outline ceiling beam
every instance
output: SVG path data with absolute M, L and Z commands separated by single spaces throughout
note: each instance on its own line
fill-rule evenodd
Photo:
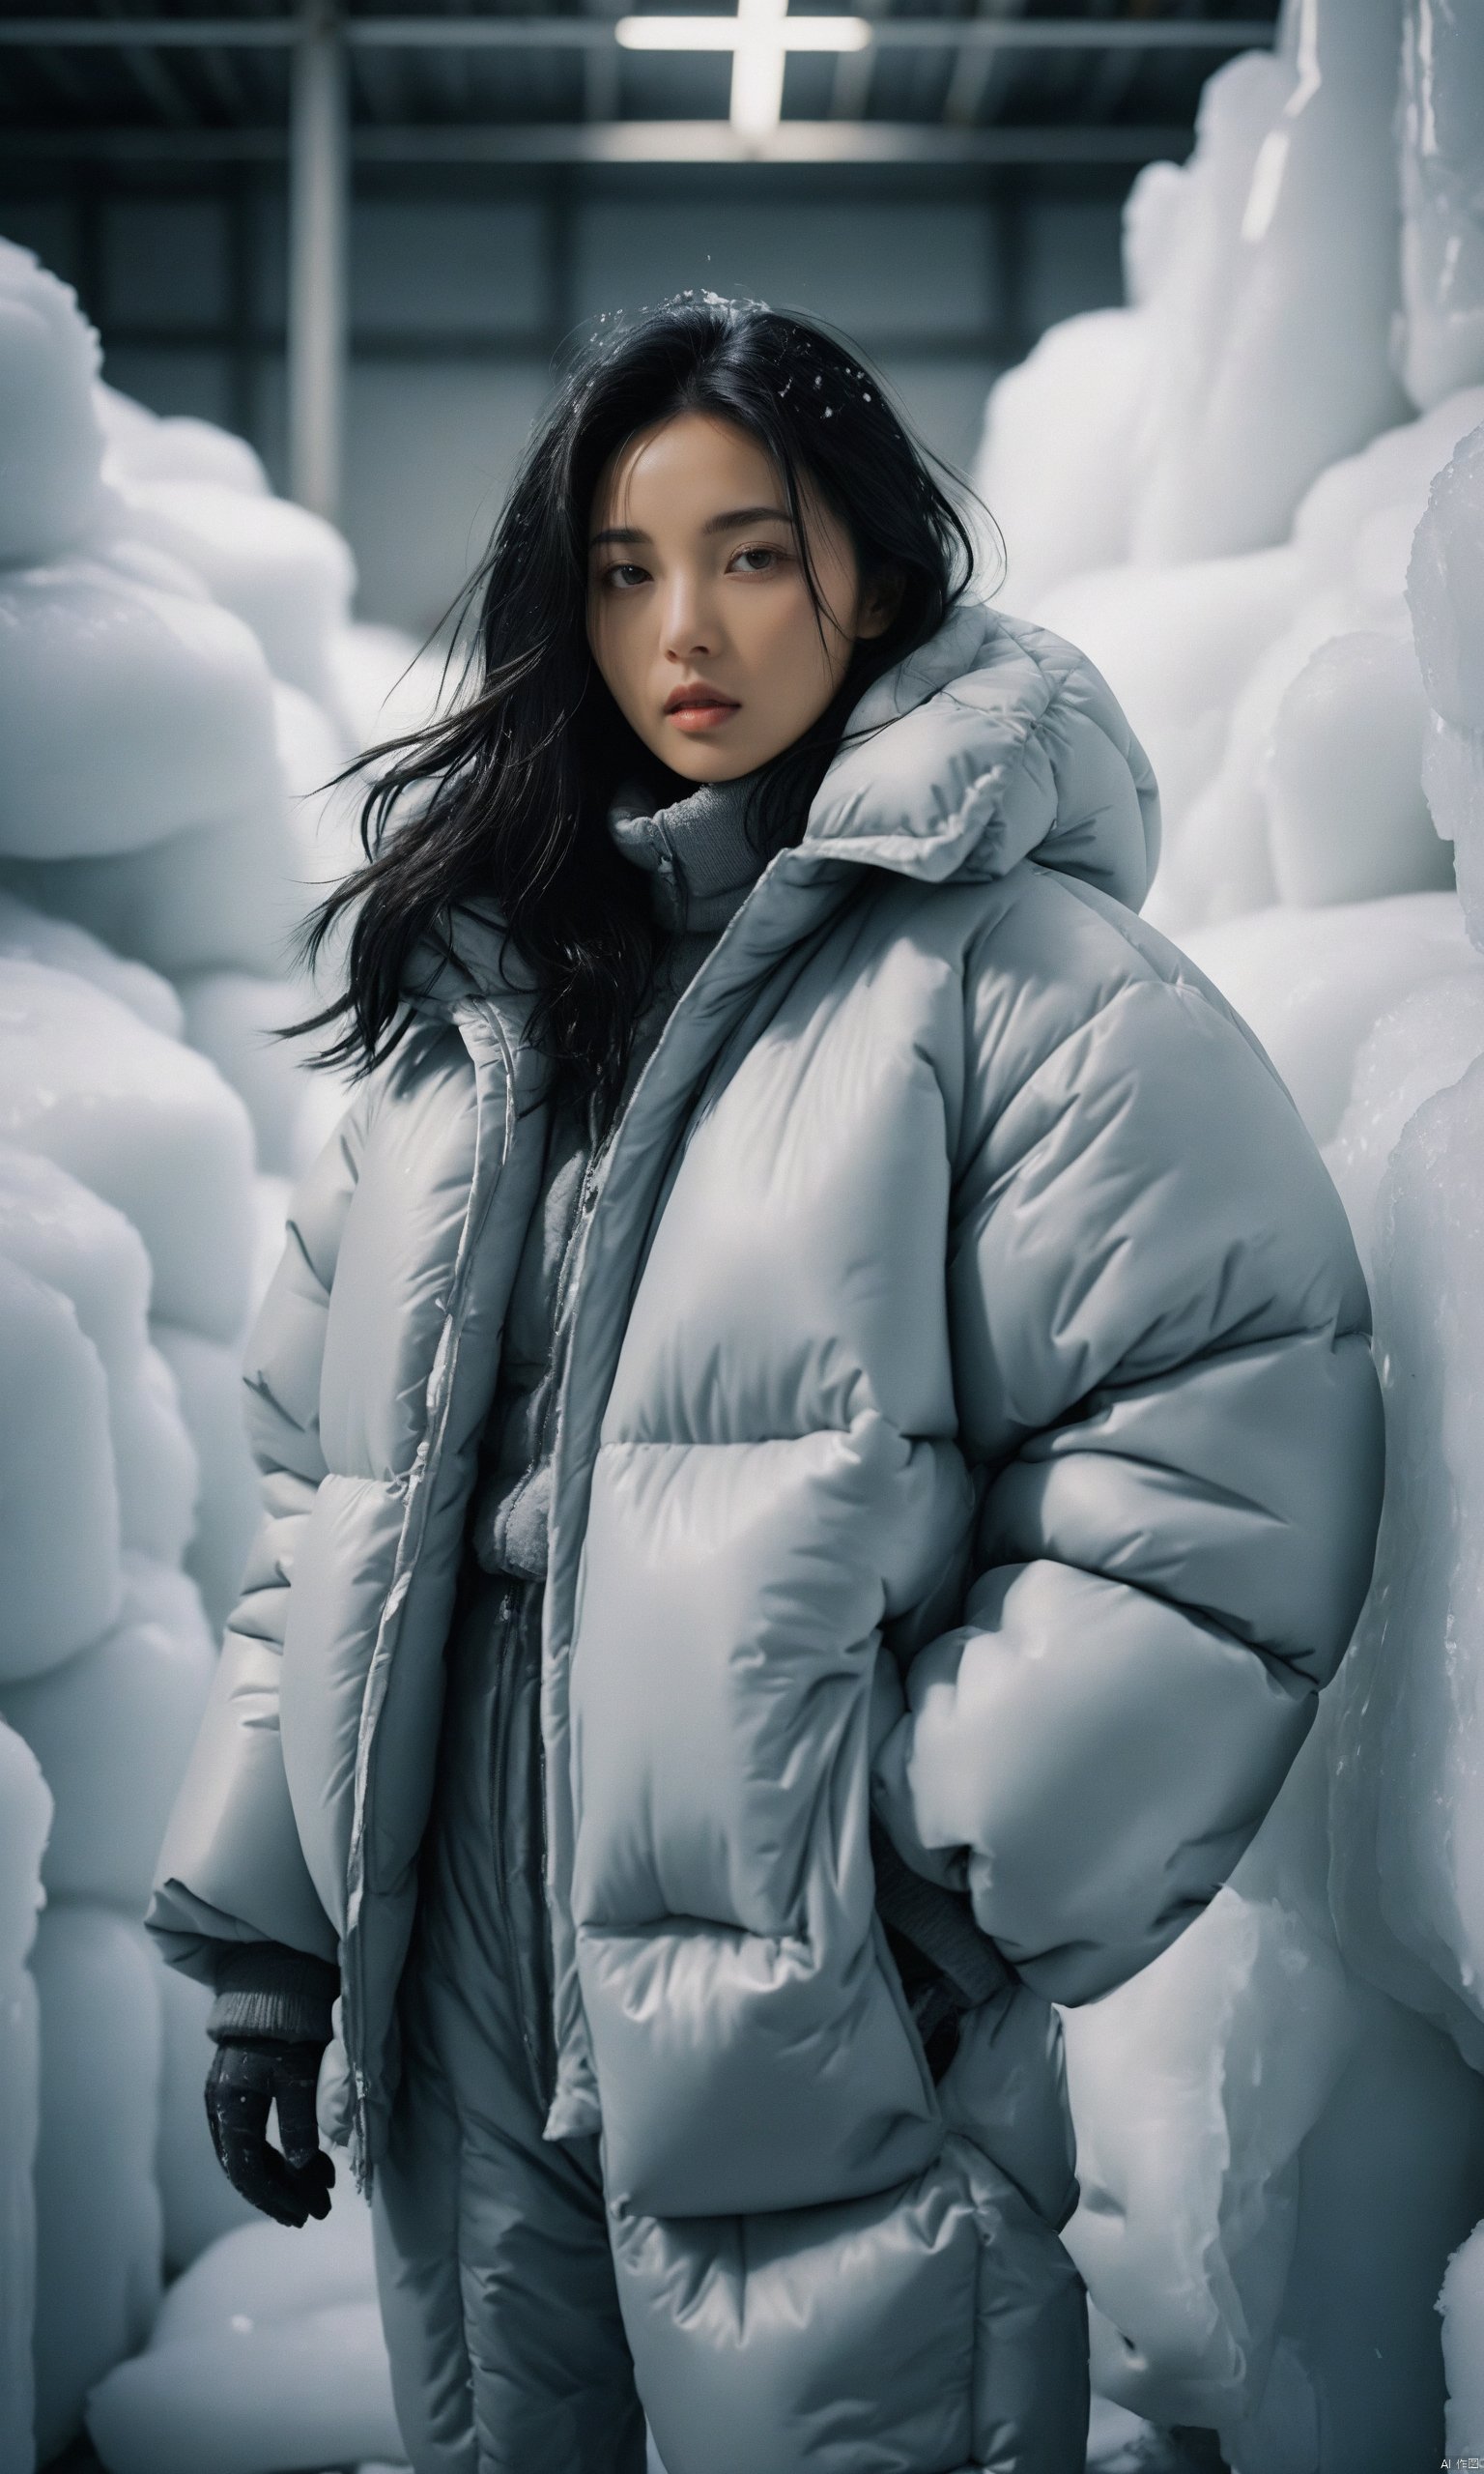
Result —
M 832 78 L 829 116 L 836 120 L 863 120 L 867 117 L 875 64 L 872 44 L 838 54 Z M 874 22 L 882 15 L 889 0 L 857 0 L 861 14 Z
M 1273 19 L 1197 20 L 976 19 L 914 17 L 874 21 L 871 40 L 882 44 L 1021 49 L 1227 51 L 1272 46 L 1277 29 Z M 300 26 L 296 18 L 133 18 L 118 20 L 13 16 L 0 20 L 0 47 L 217 47 L 288 48 L 300 38 Z M 602 20 L 535 15 L 470 16 L 344 18 L 339 29 L 347 45 L 357 48 L 510 48 L 583 47 L 614 42 L 613 27 Z
M 11 16 L 0 22 L 0 45 L 11 47 L 35 44 L 70 48 L 117 48 L 127 43 L 155 47 L 198 48 L 208 45 L 241 47 L 285 48 L 297 42 L 300 29 L 296 18 L 135 18 L 113 20 L 71 17 Z
M 948 126 L 971 127 L 998 116 L 991 103 L 998 104 L 1014 80 L 1014 53 L 1003 43 L 996 47 L 960 47 L 952 63 L 940 115 Z M 1024 0 L 975 0 L 975 16 L 1001 25 L 1023 14 Z
M 409 366 L 451 360 L 471 365 L 501 365 L 549 361 L 556 342 L 578 320 L 574 317 L 502 331 L 432 327 L 422 330 L 357 325 L 352 330 L 356 361 L 382 360 Z M 886 361 L 913 358 L 951 361 L 1012 360 L 1024 357 L 1027 338 L 987 321 L 983 326 L 949 329 L 857 327 L 857 340 L 871 357 Z M 175 325 L 108 318 L 108 350 L 223 352 L 233 349 L 235 331 L 219 322 Z M 264 322 L 253 329 L 249 340 L 252 351 L 273 356 L 285 351 L 284 325 Z
M 1194 141 L 1187 126 L 952 129 L 936 124 L 785 120 L 764 140 L 744 140 L 726 119 L 592 123 L 430 126 L 360 126 L 351 131 L 351 152 L 357 162 L 380 164 L 717 164 L 771 162 L 785 164 L 912 163 L 986 165 L 1140 164 L 1153 159 L 1185 159 Z M 276 128 L 175 130 L 118 128 L 66 130 L 7 129 L 3 149 L 8 162 L 80 158 L 150 165 L 205 161 L 277 161 L 287 155 L 287 133 Z

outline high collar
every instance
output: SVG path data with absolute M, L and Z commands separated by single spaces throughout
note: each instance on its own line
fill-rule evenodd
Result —
M 1149 762 L 1107 684 L 1085 657 L 1058 635 L 967 598 L 956 604 L 933 637 L 878 679 L 859 702 L 812 805 L 802 841 L 785 857 L 792 873 L 845 860 L 932 881 L 995 878 L 1028 858 L 1088 883 L 1137 912 L 1147 895 L 1159 851 L 1159 799 Z M 416 1011 L 448 1020 L 473 995 L 528 996 L 532 989 L 490 897 L 463 903 L 450 925 L 451 955 L 425 943 L 412 959 L 407 997 Z
M 623 856 L 649 876 L 652 905 L 660 923 L 672 932 L 720 932 L 761 873 L 762 862 L 749 834 L 747 809 L 757 775 L 750 773 L 730 782 L 703 783 L 676 802 L 655 808 L 640 784 L 625 785 L 612 804 L 608 820 L 609 834 Z
M 931 880 L 996 878 L 1026 858 L 1089 882 L 1137 912 L 1153 880 L 1160 845 L 1159 802 L 1153 768 L 1105 680 L 1077 647 L 1048 630 L 967 597 L 956 604 L 934 635 L 877 680 L 857 705 L 811 809 L 803 848 Z

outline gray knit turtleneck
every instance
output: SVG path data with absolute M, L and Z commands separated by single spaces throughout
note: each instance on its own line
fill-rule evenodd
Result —
M 757 775 L 750 773 L 732 781 L 702 784 L 676 802 L 655 809 L 638 786 L 626 786 L 610 806 L 609 832 L 623 856 L 651 876 L 653 906 L 662 924 L 673 933 L 716 935 L 724 928 L 760 873 L 761 863 L 747 829 L 747 807 Z

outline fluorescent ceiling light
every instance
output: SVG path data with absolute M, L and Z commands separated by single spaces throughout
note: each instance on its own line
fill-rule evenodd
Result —
M 712 14 L 700 16 L 666 15 L 622 17 L 616 21 L 616 40 L 626 47 L 640 49 L 728 50 L 748 46 L 750 39 L 745 25 L 739 34 L 739 18 L 729 15 Z M 811 15 L 783 18 L 762 40 L 769 49 L 776 43 L 785 50 L 851 51 L 865 47 L 871 36 L 867 20 L 841 15 Z
M 764 138 L 780 125 L 785 55 L 789 50 L 854 52 L 870 43 L 872 29 L 865 19 L 841 15 L 787 15 L 785 0 L 739 0 L 736 15 L 634 15 L 618 19 L 615 31 L 619 44 L 636 49 L 730 50 L 733 54 L 730 113 L 731 125 L 749 138 Z

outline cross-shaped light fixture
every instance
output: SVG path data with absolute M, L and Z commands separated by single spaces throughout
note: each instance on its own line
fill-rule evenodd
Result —
M 742 136 L 754 140 L 765 137 L 778 126 L 781 115 L 785 56 L 788 50 L 847 51 L 862 49 L 870 41 L 870 25 L 862 18 L 843 15 L 787 15 L 787 0 L 738 0 L 736 14 L 682 15 L 632 15 L 618 19 L 615 31 L 619 44 L 645 49 L 731 50 L 733 57 L 729 120 Z

